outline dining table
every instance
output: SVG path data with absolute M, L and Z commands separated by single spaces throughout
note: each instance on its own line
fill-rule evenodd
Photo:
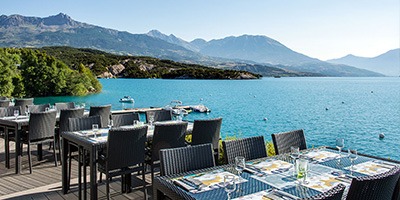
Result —
M 0 120 L 0 127 L 4 127 L 5 147 L 6 160 L 5 162 L 6 168 L 10 169 L 10 159 L 9 155 L 10 155 L 9 141 L 12 136 L 10 133 L 14 133 L 15 147 L 15 172 L 16 174 L 20 174 L 21 170 L 21 154 L 22 156 L 21 148 L 17 148 L 21 145 L 21 135 L 22 131 L 28 127 L 29 123 L 29 116 L 30 115 L 26 114 L 25 115 L 11 116 L 1 117 Z M 38 146 L 38 160 L 42 160 L 42 147 L 40 143 Z M 58 112 L 56 116 L 56 121 L 59 121 L 60 117 L 60 113 Z M 84 112 L 84 116 L 88 116 L 90 111 L 86 110 Z
M 161 200 L 166 196 L 172 199 L 208 200 L 211 199 L 228 199 L 227 193 L 224 187 L 224 175 L 236 176 L 236 189 L 231 194 L 232 199 L 239 200 L 252 200 L 259 199 L 266 200 L 270 199 L 274 200 L 307 198 L 324 192 L 336 186 L 341 183 L 348 187 L 354 177 L 370 176 L 386 172 L 395 166 L 400 165 L 400 161 L 392 160 L 359 153 L 357 159 L 353 160 L 353 164 L 347 155 L 347 151 L 343 150 L 341 156 L 336 148 L 324 146 L 308 149 L 301 151 L 301 159 L 308 161 L 308 169 L 307 173 L 299 173 L 294 167 L 295 159 L 290 156 L 290 153 L 246 161 L 244 170 L 239 180 L 237 171 L 233 164 L 224 165 L 177 174 L 155 177 L 153 184 L 153 199 Z
M 71 144 L 78 147 L 79 151 L 85 153 L 79 153 L 83 156 L 82 160 L 87 160 L 89 168 L 90 194 L 90 199 L 98 199 L 97 190 L 98 185 L 97 182 L 97 167 L 98 152 L 105 148 L 107 143 L 109 128 L 103 128 L 95 131 L 91 130 L 75 131 L 70 131 L 61 133 L 62 141 L 62 188 L 63 194 L 67 194 L 69 189 L 70 181 L 68 175 L 69 167 L 68 163 L 69 145 Z M 147 141 L 151 141 L 153 137 L 155 124 L 168 124 L 175 123 L 181 121 L 174 121 L 170 121 L 154 122 L 153 125 L 145 124 L 143 126 L 148 126 L 147 135 L 146 134 Z M 129 190 L 131 185 L 130 176 L 125 176 L 127 179 L 123 181 L 122 189 L 125 193 L 124 188 Z M 193 122 L 188 122 L 186 134 L 190 134 L 193 128 Z M 126 126 L 122 126 L 119 128 L 130 128 L 135 126 L 133 125 Z M 82 170 L 84 171 L 83 178 L 86 183 L 86 170 Z M 86 184 L 84 184 L 84 190 L 83 194 L 86 195 Z M 79 198 L 81 198 L 81 194 L 79 191 Z M 80 178 L 81 176 L 79 173 L 78 175 Z M 86 199 L 86 196 L 83 198 Z

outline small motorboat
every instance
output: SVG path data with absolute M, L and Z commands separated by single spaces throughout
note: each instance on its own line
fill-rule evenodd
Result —
M 122 98 L 118 101 L 120 102 L 123 103 L 134 103 L 134 99 L 129 96 L 124 96 L 124 98 Z
M 189 106 L 191 110 L 193 110 L 194 112 L 207 113 L 212 111 L 205 106 L 201 104 L 199 105 L 193 105 Z
M 172 115 L 181 115 L 179 114 L 188 115 L 191 111 L 192 110 L 187 110 L 183 108 L 182 107 L 182 102 L 180 101 L 171 101 L 168 105 L 162 108 L 164 110 L 168 110 L 172 111 Z

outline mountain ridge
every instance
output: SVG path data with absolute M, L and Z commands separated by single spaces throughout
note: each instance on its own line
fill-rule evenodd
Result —
M 322 72 L 324 76 L 341 76 L 342 70 L 344 76 L 380 76 L 380 74 L 371 72 L 365 73 L 365 70 L 356 70 L 351 69 L 347 70 L 345 65 L 340 69 L 335 65 L 317 60 L 318 65 L 313 64 L 313 67 L 304 67 L 304 64 L 315 59 L 294 51 L 288 48 L 277 41 L 265 36 L 254 36 L 248 35 L 208 41 L 199 39 L 189 42 L 184 41 L 172 34 L 160 39 L 161 33 L 153 32 L 157 37 L 146 34 L 134 34 L 75 21 L 66 14 L 60 13 L 60 14 L 44 18 L 34 17 L 26 17 L 18 15 L 5 16 L 5 15 L 0 16 L 0 47 L 31 47 L 38 48 L 46 46 L 69 46 L 79 48 L 91 48 L 121 55 L 149 56 L 157 58 L 173 60 L 179 62 L 199 64 L 215 67 L 225 67 L 221 63 L 244 63 L 255 64 L 267 67 L 275 67 L 282 68 L 282 66 L 289 65 L 291 71 L 301 71 L 314 73 L 318 73 Z M 232 47 L 242 46 L 246 51 L 241 51 Z M 319 65 L 330 70 L 320 70 Z M 257 45 L 261 39 L 264 45 Z M 201 48 L 197 53 L 196 48 Z M 297 67 L 297 65 L 303 65 L 303 67 Z M 229 53 L 228 49 L 232 49 Z
M 396 48 L 398 49 L 393 49 L 374 57 L 362 57 L 349 54 L 345 56 L 340 58 L 327 60 L 327 62 L 350 65 L 355 66 L 359 68 L 368 70 L 373 71 L 384 74 L 388 76 L 400 76 L 400 48 Z

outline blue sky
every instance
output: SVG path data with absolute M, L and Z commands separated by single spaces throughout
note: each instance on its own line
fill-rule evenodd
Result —
M 350 54 L 367 57 L 373 57 L 400 46 L 400 0 L 267 0 L 203 0 L 199 1 L 179 0 L 150 0 L 146 1 L 132 0 L 67 0 L 63 1 L 55 0 L 2 0 L 0 14 L 10 15 L 15 14 L 30 16 L 45 17 L 63 12 L 78 21 L 132 33 L 145 33 L 151 30 L 156 29 L 166 34 L 172 34 L 185 40 L 190 41 L 197 38 L 208 40 L 246 34 L 255 35 L 264 35 L 277 40 L 291 49 L 315 58 L 323 60 L 341 57 Z

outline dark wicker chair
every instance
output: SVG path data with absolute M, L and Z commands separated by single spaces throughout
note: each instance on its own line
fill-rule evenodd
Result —
M 192 132 L 192 138 L 191 145 L 193 145 L 211 143 L 214 151 L 215 160 L 218 161 L 219 155 L 219 148 L 220 132 L 222 121 L 222 117 L 213 119 L 198 120 L 194 120 L 194 124 Z
M 55 131 L 56 113 L 54 110 L 49 112 L 45 112 L 31 113 L 29 121 L 29 127 L 27 132 L 22 134 L 21 140 L 22 144 L 28 144 L 28 154 L 30 173 L 32 173 L 32 168 L 31 149 L 31 145 L 40 145 L 44 143 L 52 142 L 55 146 Z M 55 161 L 55 166 L 57 166 L 57 157 L 55 148 L 53 148 L 54 157 Z
M 0 100 L 10 100 L 6 97 L 2 96 L 1 98 L 0 96 Z
M 209 142 L 208 144 L 203 144 L 185 147 L 174 148 L 164 149 L 160 150 L 160 159 L 161 167 L 160 165 L 161 176 L 181 173 L 199 169 L 211 167 L 215 167 L 215 161 L 214 159 L 212 146 Z
M 356 200 L 360 199 L 367 200 L 373 200 L 377 199 L 382 200 L 390 200 L 396 196 L 395 191 L 396 185 L 399 179 L 400 173 L 400 166 L 395 166 L 387 172 L 371 176 L 353 178 L 347 195 L 346 199 L 351 200 Z
M 111 112 L 111 105 L 105 105 L 103 106 L 92 106 L 90 107 L 89 116 L 97 116 L 95 115 L 101 116 L 102 123 L 103 124 L 99 125 L 99 128 L 103 128 L 107 127 L 107 126 L 109 122 Z
M 0 100 L 0 107 L 8 107 L 10 103 L 10 101 L 8 100 Z
M 126 114 L 113 114 L 112 113 L 111 118 L 113 121 L 113 125 L 114 127 L 118 127 L 128 125 L 133 125 L 133 121 L 136 120 L 140 120 L 139 115 L 138 113 L 128 113 Z
M 33 98 L 29 98 L 27 99 L 15 99 L 15 106 L 21 106 L 21 114 L 25 113 L 26 109 L 26 106 L 29 105 L 33 105 L 34 98 L 33 100 Z
M 300 150 L 307 149 L 307 146 L 303 130 L 299 129 L 300 130 L 297 130 L 286 132 L 271 134 L 275 150 L 276 155 L 287 153 L 291 152 L 290 147 L 292 146 L 299 147 Z
M 180 123 L 162 124 L 156 124 L 154 129 L 154 133 L 152 143 L 146 154 L 148 155 L 146 159 L 146 164 L 151 164 L 151 173 L 152 181 L 154 178 L 154 164 L 158 164 L 159 158 L 159 151 L 162 149 L 180 147 L 185 147 L 185 132 L 187 128 L 188 122 L 178 122 Z
M 172 112 L 169 110 L 159 110 L 155 111 L 146 111 L 145 114 L 146 119 L 146 123 L 149 123 L 149 115 L 154 115 L 154 122 L 161 121 L 167 121 L 172 120 Z
M 146 200 L 145 162 L 145 146 L 147 130 L 147 126 L 141 126 L 143 127 L 128 128 L 112 128 L 109 132 L 108 137 L 106 154 L 101 154 L 99 157 L 99 172 L 106 174 L 106 183 L 107 199 L 110 199 L 109 192 L 109 181 L 111 177 L 122 175 L 122 178 L 130 182 L 131 172 L 142 171 L 142 177 L 144 196 Z M 130 190 L 130 188 L 126 188 L 124 189 Z M 100 177 L 101 180 L 101 174 Z
M 75 108 L 75 102 L 67 102 L 63 103 L 55 103 L 55 106 L 58 111 L 65 109 L 71 109 Z
M 339 184 L 325 192 L 318 194 L 307 198 L 303 198 L 300 200 L 341 200 L 345 189 L 346 187 L 345 185 L 340 183 L 341 184 Z
M 56 130 L 56 140 L 58 141 L 59 147 L 60 149 L 60 133 L 67 131 L 69 131 L 69 118 L 78 118 L 83 117 L 84 112 L 84 108 L 74 108 L 70 109 L 64 109 L 60 111 L 59 128 L 57 132 Z
M 254 137 L 250 137 L 241 139 L 231 140 L 227 140 L 222 142 L 225 159 L 225 160 L 227 164 L 231 164 L 235 162 L 235 157 L 239 156 L 243 156 L 246 160 L 250 160 L 265 157 L 267 157 L 267 153 L 264 138 L 263 136 L 256 136 Z
M 30 113 L 41 112 L 47 111 L 46 110 L 46 108 L 49 108 L 50 110 L 50 104 L 43 104 L 39 105 L 27 105 L 27 109 L 28 109 Z

